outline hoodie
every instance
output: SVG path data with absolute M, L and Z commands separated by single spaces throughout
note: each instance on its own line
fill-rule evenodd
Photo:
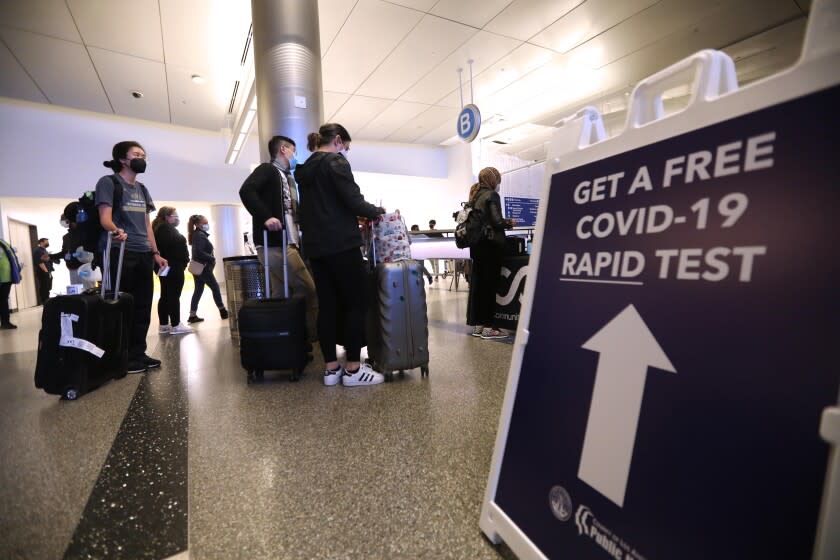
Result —
M 304 254 L 309 258 L 318 258 L 338 254 L 362 246 L 363 242 L 358 223 L 358 216 L 372 219 L 384 213 L 383 209 L 366 201 L 354 179 L 349 162 L 341 155 L 328 152 L 314 152 L 304 163 L 297 166 L 295 176 L 300 192 L 299 216 L 303 233 Z

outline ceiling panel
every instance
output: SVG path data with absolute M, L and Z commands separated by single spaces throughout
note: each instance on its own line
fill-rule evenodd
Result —
M 486 30 L 525 41 L 537 34 L 577 6 L 585 0 L 515 0 L 485 27 Z
M 69 41 L 81 43 L 81 39 L 66 4 L 63 0 L 8 0 L 0 2 L 0 22 L 5 25 Z
M 442 124 L 416 139 L 416 142 L 424 144 L 440 144 L 456 135 L 456 123 L 454 119 L 445 121 Z
M 532 38 L 529 42 L 563 53 L 593 38 L 637 13 L 654 4 L 660 0 L 623 0 L 619 2 L 612 0 L 589 0 L 571 11 L 549 27 Z
M 133 0 L 129 2 L 90 0 L 66 0 L 86 46 L 87 45 L 157 61 L 164 62 L 159 6 L 157 0 Z
M 358 90 L 358 94 L 395 99 L 444 60 L 457 48 L 477 32 L 475 29 L 437 17 L 426 15 L 421 21 L 362 85 Z
M 322 70 L 323 82 L 333 91 L 353 93 L 388 55 L 414 26 L 418 23 L 422 16 L 420 12 L 377 0 L 360 0 L 338 35 L 329 51 L 323 59 Z
M 550 50 L 527 43 L 523 44 L 501 60 L 474 77 L 475 102 L 481 107 L 483 101 L 491 97 L 492 95 L 544 65 L 559 55 Z M 439 101 L 438 105 L 460 107 L 460 95 L 457 89 L 443 99 Z M 465 103 L 469 103 L 469 85 L 465 83 L 464 92 Z
M 356 4 L 358 0 L 318 0 L 320 45 L 322 58 L 326 55 L 333 41 Z
M 802 17 L 723 49 L 728 54 L 734 58 L 736 67 L 739 83 L 744 84 L 774 73 L 791 66 L 796 62 L 801 54 L 801 47 L 805 33 L 806 18 Z
M 31 78 L 26 73 L 23 68 L 4 44 L 0 41 L 0 75 L 2 75 L 2 80 L 0 80 L 0 97 L 6 97 L 36 102 L 48 102 Z
M 394 102 L 388 99 L 383 99 L 360 96 L 352 96 L 337 112 L 333 117 L 332 121 L 342 124 L 348 131 L 352 137 L 367 124 Z
M 462 79 L 468 91 L 469 83 L 469 71 L 468 60 L 474 59 L 472 71 L 474 76 L 497 62 L 520 45 L 520 41 L 482 31 L 475 35 L 431 72 L 424 77 L 401 96 L 400 100 L 431 104 L 435 103 L 451 92 L 458 84 L 457 68 L 463 68 Z
M 439 0 L 388 0 L 392 3 L 424 12 L 428 12 L 435 4 Z
M 4 28 L 0 30 L 3 40 L 15 56 L 26 69 L 51 103 L 68 107 L 108 113 L 113 112 L 86 49 L 83 45 L 32 33 Z
M 216 83 L 215 78 L 211 75 L 207 78 L 207 82 L 202 84 L 195 84 L 191 78 L 192 73 L 190 69 L 179 68 L 173 65 L 166 64 L 166 83 L 169 92 L 168 109 L 171 114 L 171 122 L 177 125 L 218 131 L 226 126 L 227 107 L 230 99 L 220 101 L 214 92 L 229 82 Z
M 331 122 L 333 116 L 339 109 L 349 98 L 351 94 L 326 91 L 323 92 L 324 118 L 325 122 Z
M 169 105 L 164 64 L 102 49 L 91 47 L 88 50 L 115 112 L 120 115 L 160 122 L 170 122 Z M 143 93 L 142 99 L 135 99 L 131 93 L 134 89 Z
M 387 137 L 387 141 L 396 142 L 412 142 L 418 138 L 438 128 L 448 120 L 452 122 L 454 127 L 458 113 L 457 109 L 433 106 L 409 121 L 393 133 Z
M 383 139 L 395 131 L 405 123 L 429 108 L 429 105 L 396 101 L 379 114 L 362 129 L 359 133 L 359 137 L 364 139 L 379 140 Z
M 478 28 L 482 28 L 510 4 L 512 0 L 441 0 L 432 8 L 431 13 L 445 18 Z

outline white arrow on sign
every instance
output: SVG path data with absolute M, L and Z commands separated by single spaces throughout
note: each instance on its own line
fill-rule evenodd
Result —
M 619 506 L 623 507 L 648 366 L 674 373 L 675 369 L 633 305 L 627 307 L 585 343 L 582 348 L 600 353 L 593 393 L 578 473 L 578 477 Z

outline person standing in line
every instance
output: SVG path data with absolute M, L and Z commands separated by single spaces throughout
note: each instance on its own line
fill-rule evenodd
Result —
M 373 385 L 384 382 L 384 376 L 360 361 L 366 320 L 368 284 L 361 251 L 363 242 L 358 223 L 359 215 L 373 220 L 386 211 L 366 201 L 354 179 L 350 165 L 345 156 L 350 147 L 351 138 L 347 130 L 339 124 L 327 123 L 308 136 L 308 149 L 312 153 L 305 163 L 297 166 L 295 177 L 301 188 L 300 214 L 303 231 L 304 252 L 310 260 L 319 302 L 318 329 L 321 351 L 326 365 L 324 384 L 332 387 L 340 382 L 346 386 Z M 336 344 L 339 328 L 343 335 L 347 362 L 343 366 L 337 361 Z
M 430 285 L 432 284 L 432 276 L 423 264 L 423 260 L 416 260 L 421 266 L 423 274 L 427 277 L 427 279 Z M 413 224 L 410 228 L 410 234 L 419 237 L 426 237 L 426 235 L 419 233 L 419 225 Z
M 209 240 L 209 223 L 206 217 L 202 215 L 191 215 L 188 224 L 188 240 L 192 249 L 192 260 L 204 265 L 202 272 L 198 275 L 193 274 L 195 283 L 195 287 L 191 302 L 190 312 L 188 322 L 195 323 L 205 321 L 197 313 L 198 304 L 203 294 L 205 285 L 210 287 L 214 301 L 219 311 L 221 319 L 228 319 L 229 314 L 224 304 L 219 286 L 213 271 L 216 262 L 213 245 Z
M 505 229 L 511 229 L 515 224 L 515 220 L 502 218 L 501 202 L 498 190 L 501 180 L 501 174 L 494 167 L 486 167 L 479 172 L 479 182 L 471 188 L 469 202 L 474 208 L 482 209 L 484 221 L 493 232 L 470 249 L 470 255 L 473 262 L 470 282 L 471 288 L 468 308 L 473 310 L 472 322 L 474 327 L 471 334 L 482 339 L 505 339 L 508 335 L 493 327 L 493 313 L 505 246 Z
M 161 290 L 161 294 L 158 302 L 157 309 L 160 324 L 159 333 L 176 335 L 194 333 L 193 329 L 181 323 L 180 306 L 180 298 L 184 283 L 184 272 L 189 261 L 189 253 L 185 237 L 178 232 L 177 228 L 180 222 L 176 208 L 165 206 L 160 208 L 152 225 L 161 255 L 167 260 L 169 269 L 165 274 L 161 275 L 158 269 Z
M 159 254 L 149 215 L 156 207 L 146 187 L 137 180 L 137 175 L 145 172 L 147 166 L 145 149 L 136 141 L 121 141 L 112 148 L 112 160 L 103 162 L 104 166 L 112 170 L 114 174 L 102 176 L 96 184 L 95 201 L 104 235 L 111 235 L 114 241 L 126 243 L 120 287 L 121 291 L 132 294 L 134 302 L 133 322 L 129 345 L 128 373 L 141 373 L 161 366 L 161 361 L 146 355 L 146 337 L 150 323 L 153 294 L 153 283 L 154 267 L 164 268 L 169 263 Z M 113 285 L 116 279 L 119 249 L 113 246 L 110 258 L 110 276 Z M 105 243 L 101 242 L 101 249 L 105 249 Z
M 439 277 L 439 265 L 440 261 L 437 259 L 429 259 L 431 265 L 432 271 L 435 281 L 438 281 Z M 442 238 L 444 234 L 435 232 L 436 233 L 427 233 L 426 235 L 431 238 Z M 436 225 L 436 220 L 431 219 L 428 224 L 428 230 L 434 230 Z
M 318 298 L 314 282 L 300 253 L 299 208 L 297 186 L 292 173 L 296 164 L 296 143 L 286 136 L 273 136 L 267 145 L 272 162 L 259 165 L 242 184 L 239 193 L 241 200 L 253 219 L 253 239 L 257 246 L 257 256 L 264 267 L 265 252 L 262 247 L 264 230 L 268 230 L 269 267 L 271 278 L 271 298 L 283 298 L 284 288 L 281 229 L 287 230 L 287 259 L 290 292 L 306 297 L 306 338 L 309 348 L 317 339 Z
M 15 251 L 6 241 L 0 239 L 0 329 L 5 330 L 17 329 L 18 327 L 10 322 L 10 311 L 9 300 L 12 284 L 19 284 L 21 279 L 21 266 Z
M 33 262 L 35 263 L 36 283 L 41 304 L 44 304 L 49 298 L 53 279 L 52 275 L 54 268 L 51 256 L 47 250 L 49 246 L 49 242 L 48 238 L 40 238 L 33 254 Z

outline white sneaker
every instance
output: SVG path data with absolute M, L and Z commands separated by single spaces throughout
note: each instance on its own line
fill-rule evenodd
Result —
M 171 330 L 170 326 L 168 325 L 161 325 L 159 329 L 159 334 L 170 334 Z
M 345 371 L 343 367 L 340 364 L 338 370 L 334 371 L 329 370 L 325 370 L 324 377 L 324 382 L 325 386 L 333 386 L 338 384 L 341 378 Z
M 177 324 L 179 325 L 173 327 L 169 330 L 169 334 L 175 335 L 182 334 L 188 334 L 196 332 L 192 328 L 182 323 Z
M 351 374 L 345 370 L 344 374 L 342 377 L 342 384 L 345 386 L 356 386 L 373 385 L 381 383 L 384 381 L 384 377 L 381 373 L 375 372 L 369 364 L 363 363 L 357 372 Z

